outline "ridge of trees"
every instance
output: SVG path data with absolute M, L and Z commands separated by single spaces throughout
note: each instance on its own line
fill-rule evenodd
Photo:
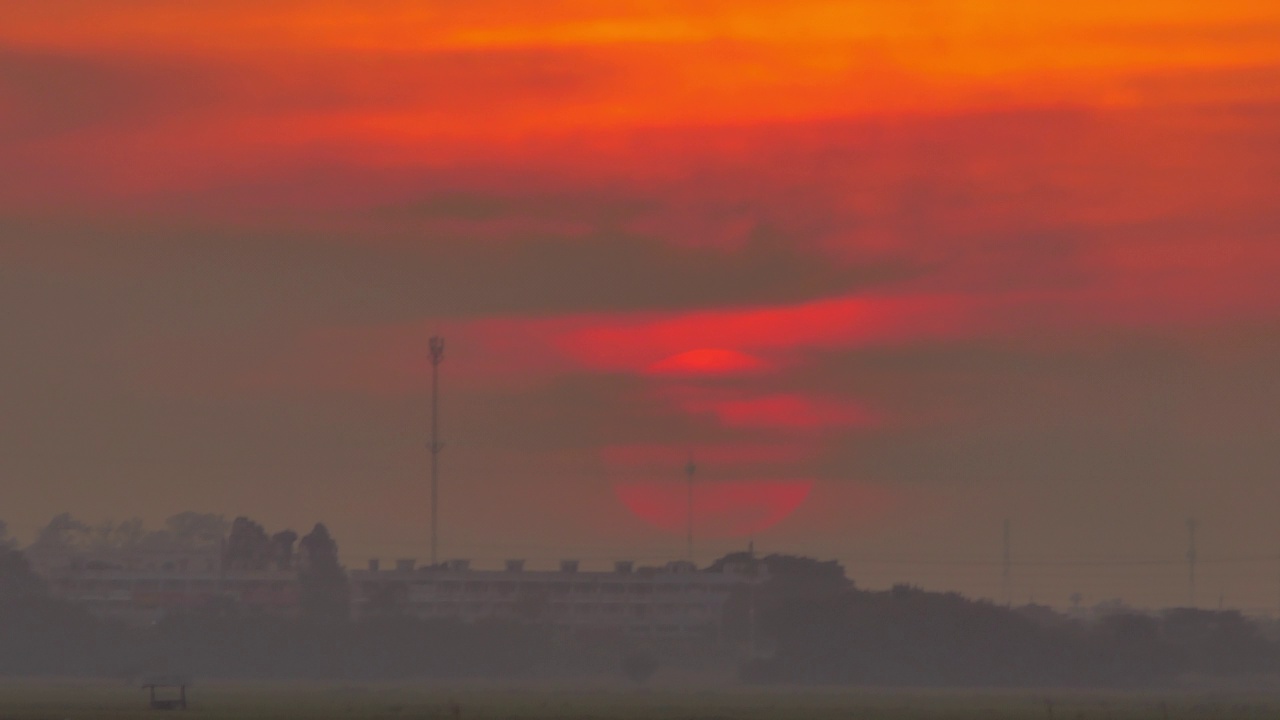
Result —
M 1148 615 L 1121 608 L 1087 623 L 1041 607 L 1013 608 L 903 585 L 880 591 L 858 589 L 838 563 L 793 556 L 731 554 L 710 565 L 709 572 L 734 567 L 759 574 L 762 584 L 740 587 L 726 602 L 722 632 L 726 649 L 719 661 L 740 664 L 741 679 L 749 683 L 846 684 L 890 686 L 1145 686 L 1169 684 L 1186 675 L 1241 676 L 1280 672 L 1280 645 L 1267 634 L 1273 629 L 1235 612 L 1181 608 Z M 322 523 L 300 538 L 289 530 L 272 533 L 246 517 L 226 524 L 225 561 L 250 571 L 288 569 L 298 572 L 298 615 L 284 618 L 221 598 L 201 607 L 171 612 L 150 627 L 134 627 L 92 616 L 85 609 L 56 598 L 0 524 L 0 675 L 70 675 L 119 676 L 172 672 L 221 677 L 304 678 L 384 678 L 469 675 L 499 676 L 589 665 L 573 658 L 599 658 L 601 649 L 557 641 L 547 624 L 498 621 L 421 620 L 408 615 L 394 602 L 358 621 L 349 618 L 347 578 L 338 561 L 338 544 Z M 83 524 L 60 515 L 42 535 L 44 545 L 139 538 L 132 523 L 120 532 L 86 535 Z M 165 525 L 167 541 L 209 544 L 214 523 L 207 517 L 189 517 Z M 609 651 L 624 660 L 637 650 L 621 645 Z M 641 670 L 634 659 L 620 664 L 638 678 Z
M 162 551 L 189 551 L 214 549 L 220 546 L 230 526 L 223 516 L 187 511 L 166 519 L 163 529 L 147 530 L 142 520 L 135 518 L 117 522 L 108 520 L 92 526 L 75 518 L 69 513 L 60 513 L 38 531 L 34 540 L 26 549 L 33 553 L 92 551 L 151 552 Z

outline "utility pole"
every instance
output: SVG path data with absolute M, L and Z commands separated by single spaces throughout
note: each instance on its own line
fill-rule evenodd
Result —
M 1011 555 L 1011 529 L 1010 520 L 1006 518 L 1003 524 L 1003 551 L 1002 574 L 1002 588 L 1003 598 L 1006 606 L 1012 606 Z
M 1195 519 L 1187 519 L 1188 541 L 1188 549 L 1186 557 L 1188 564 L 1188 606 L 1194 608 L 1196 605 L 1196 566 L 1198 555 L 1197 550 L 1196 535 L 1198 523 Z
M 444 339 L 439 336 L 432 336 L 429 343 L 432 372 L 431 420 L 431 440 L 429 448 L 431 455 L 431 495 L 430 560 L 433 567 L 438 564 L 438 458 L 443 447 L 439 440 L 438 425 L 439 369 L 444 353 Z
M 748 613 L 748 660 L 755 660 L 757 656 L 757 622 L 756 589 L 760 581 L 759 565 L 756 561 L 756 556 L 754 544 L 754 536 L 748 542 L 748 557 L 750 577 L 748 587 L 749 598 Z
M 692 455 L 685 467 L 685 471 L 687 482 L 687 558 L 689 562 L 694 562 L 693 541 L 693 525 L 694 509 L 693 498 L 694 476 L 696 468 Z

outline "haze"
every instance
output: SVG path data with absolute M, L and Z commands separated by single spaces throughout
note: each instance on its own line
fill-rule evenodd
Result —
M 329 526 L 346 562 L 427 555 L 428 337 L 449 341 L 441 376 L 441 552 L 494 568 L 508 556 L 551 568 L 560 558 L 666 560 L 684 556 L 683 527 L 660 488 L 680 490 L 689 456 L 697 461 L 696 558 L 703 563 L 743 547 L 839 560 L 861 588 L 904 582 L 981 597 L 999 596 L 1003 520 L 1011 520 L 1015 596 L 1064 607 L 1072 593 L 1154 607 L 1186 600 L 1186 518 L 1199 520 L 1200 602 L 1267 612 L 1276 609 L 1280 490 L 1280 285 L 1280 14 L 1272 0 L 1035 3 L 1021 0 L 590 2 L 180 3 L 43 0 L 6 4 L 0 30 L 0 515 L 23 541 L 63 510 L 85 520 L 162 519 L 186 510 L 252 517 L 271 527 Z

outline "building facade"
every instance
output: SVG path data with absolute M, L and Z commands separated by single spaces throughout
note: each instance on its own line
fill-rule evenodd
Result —
M 763 579 L 744 568 L 729 568 L 722 572 L 701 572 L 690 562 L 672 562 L 660 567 L 639 567 L 625 561 L 616 563 L 612 571 L 583 571 L 576 561 L 563 561 L 557 570 L 528 570 L 522 561 L 512 560 L 502 570 L 476 570 L 467 561 L 453 561 L 437 567 L 415 568 L 412 561 L 399 561 L 394 569 L 383 569 L 373 560 L 368 569 L 350 572 L 353 612 L 357 617 L 391 609 L 425 619 L 447 619 L 469 621 L 492 619 L 547 624 L 572 634 L 608 633 L 657 637 L 718 637 L 725 605 L 733 592 Z
M 297 572 L 289 570 L 226 571 L 221 549 L 215 547 L 201 550 L 129 551 L 81 550 L 29 551 L 28 555 L 34 570 L 45 578 L 53 596 L 82 605 L 98 616 L 119 619 L 135 624 L 151 623 L 172 612 L 204 607 L 217 602 L 231 602 L 243 607 L 284 614 L 296 613 L 299 598 Z
M 617 562 L 610 571 L 581 570 L 577 561 L 563 560 L 555 570 L 528 570 L 523 561 L 507 561 L 502 569 L 473 569 L 468 561 L 455 560 L 438 566 L 417 567 L 412 560 L 401 560 L 388 569 L 371 560 L 367 569 L 348 571 L 351 612 L 356 619 L 391 610 L 422 619 L 470 622 L 494 620 L 548 625 L 571 635 L 623 635 L 662 638 L 719 638 L 726 603 L 735 591 L 763 581 L 750 566 L 726 566 L 722 572 L 701 571 L 689 562 L 671 562 L 659 567 L 637 567 L 626 561 Z M 290 615 L 297 612 L 300 595 L 297 562 L 289 569 L 246 570 L 228 567 L 219 548 L 193 551 L 111 553 L 76 551 L 31 554 L 32 566 L 45 577 L 54 596 L 81 604 L 97 615 L 140 624 L 154 622 L 167 614 L 226 602 L 248 609 Z

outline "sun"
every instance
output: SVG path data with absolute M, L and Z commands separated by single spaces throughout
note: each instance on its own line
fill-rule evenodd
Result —
M 769 368 L 768 364 L 759 358 L 739 351 L 720 348 L 700 348 L 672 355 L 647 367 L 647 374 L 663 376 L 717 376 L 750 374 L 763 372 Z

